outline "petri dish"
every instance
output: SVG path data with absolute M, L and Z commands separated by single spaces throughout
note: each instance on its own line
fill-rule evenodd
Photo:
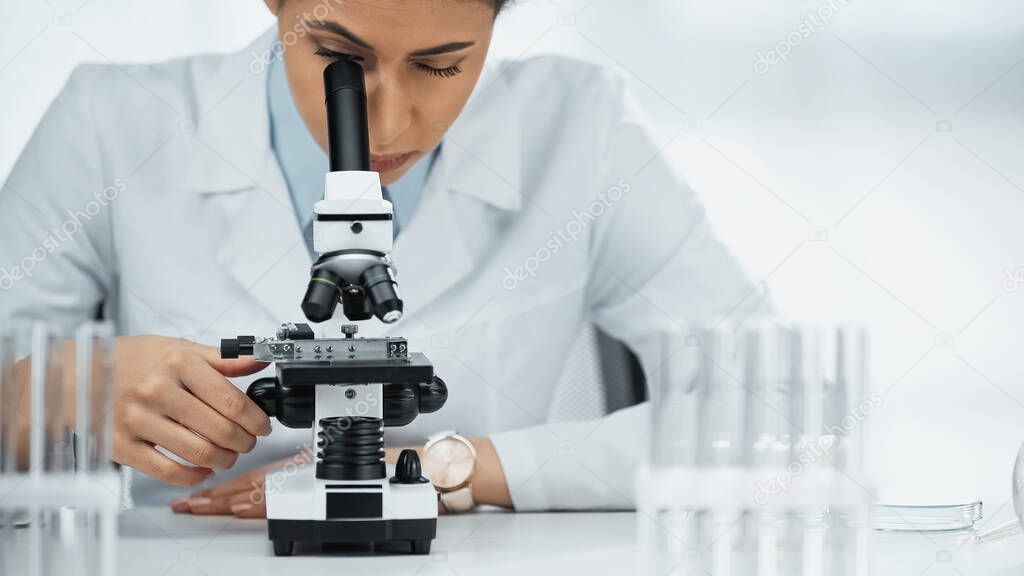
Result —
M 890 532 L 952 532 L 972 529 L 978 520 L 982 518 L 982 501 L 976 501 L 962 504 L 940 505 L 891 505 L 879 504 L 875 506 L 873 513 L 873 525 L 876 530 Z

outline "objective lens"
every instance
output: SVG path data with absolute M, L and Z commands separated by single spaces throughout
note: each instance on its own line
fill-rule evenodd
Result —
M 328 270 L 322 268 L 314 271 L 309 283 L 301 305 L 303 312 L 308 320 L 315 322 L 321 322 L 331 319 L 338 303 L 341 278 Z
M 397 292 L 397 284 L 392 271 L 390 267 L 382 264 L 378 264 L 367 269 L 362 275 L 360 280 L 376 316 L 385 323 L 394 323 L 402 317 L 403 309 L 403 303 Z
M 354 321 L 368 320 L 373 316 L 373 312 L 363 290 L 359 287 L 351 284 L 342 290 L 342 299 L 343 313 L 349 320 Z

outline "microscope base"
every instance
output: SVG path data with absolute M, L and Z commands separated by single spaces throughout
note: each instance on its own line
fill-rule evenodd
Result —
M 430 481 L 407 484 L 389 481 L 396 476 L 394 464 L 386 464 L 386 478 L 342 481 L 317 479 L 312 466 L 307 466 L 291 477 L 279 478 L 272 471 L 266 478 L 266 495 L 268 535 L 274 546 L 275 556 L 291 555 L 294 543 L 325 544 L 400 544 L 407 551 L 420 554 L 429 553 L 431 541 L 436 535 L 438 495 Z
M 363 543 L 380 544 L 402 542 L 408 542 L 413 554 L 429 554 L 432 541 L 436 534 L 436 518 L 418 519 L 356 520 L 268 520 L 268 532 L 276 556 L 290 556 L 295 542 L 322 543 Z

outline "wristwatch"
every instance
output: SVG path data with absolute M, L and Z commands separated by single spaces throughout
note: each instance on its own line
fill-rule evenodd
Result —
M 469 440 L 453 431 L 443 431 L 430 436 L 423 450 L 422 464 L 424 472 L 434 485 L 439 494 L 439 499 L 445 510 L 451 513 L 457 513 L 469 511 L 475 507 L 471 486 L 476 460 L 476 450 Z

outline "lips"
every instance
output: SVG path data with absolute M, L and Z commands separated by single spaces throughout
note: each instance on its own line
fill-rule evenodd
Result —
M 411 152 L 396 154 L 372 154 L 370 160 L 371 170 L 380 173 L 385 173 L 390 172 L 399 168 L 406 163 L 414 154 Z

